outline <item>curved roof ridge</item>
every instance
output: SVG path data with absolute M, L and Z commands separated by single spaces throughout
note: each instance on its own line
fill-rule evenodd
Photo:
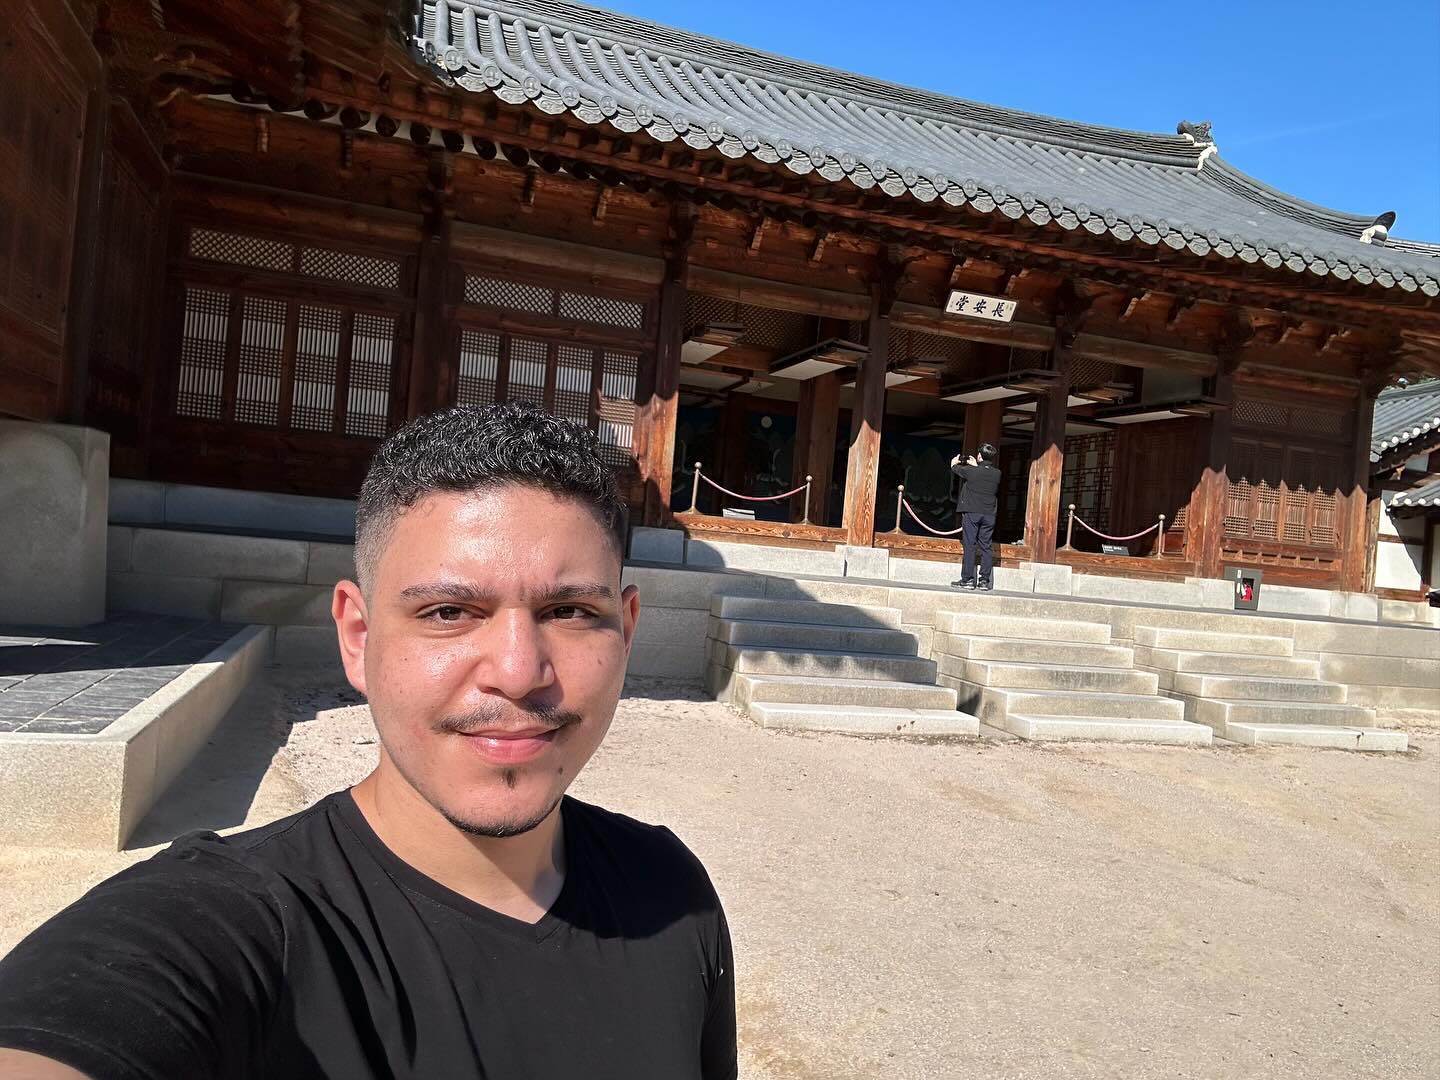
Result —
M 804 93 L 816 93 L 888 111 L 901 111 L 998 135 L 1044 141 L 1070 149 L 1136 158 L 1162 164 L 1198 167 L 1203 146 L 1183 136 L 1090 124 L 986 104 L 780 55 L 593 6 L 557 0 L 457 0 L 529 22 L 596 36 L 648 53 L 659 54 L 705 66 L 720 66 L 737 74 L 757 76 Z
M 1363 215 L 1346 212 L 1317 204 L 1270 186 L 1228 162 L 1218 153 L 1205 164 L 1205 171 L 1235 194 L 1253 201 L 1269 210 L 1281 214 L 1293 220 L 1358 240 L 1363 230 L 1372 225 L 1378 215 Z
M 1435 243 L 1408 239 L 1391 236 L 1387 240 L 1384 246 L 1389 249 L 1397 250 L 1424 257 L 1440 259 L 1440 243 Z

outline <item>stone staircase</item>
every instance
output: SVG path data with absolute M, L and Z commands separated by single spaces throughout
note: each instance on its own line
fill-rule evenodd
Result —
M 1007 609 L 1026 610 L 1026 605 L 997 597 L 983 605 L 968 604 L 966 610 L 938 612 L 934 645 L 941 684 L 958 692 L 960 705 L 976 713 L 983 722 L 1029 741 L 1073 739 L 1207 745 L 1213 740 L 1210 727 L 1185 720 L 1185 704 L 1158 695 L 1159 677 L 1152 672 L 1134 670 L 1135 657 L 1132 648 L 1112 643 L 1110 624 L 1058 618 L 1007 614 Z
M 763 727 L 831 731 L 870 735 L 975 736 L 980 725 L 975 717 L 957 711 L 956 691 L 936 685 L 936 663 L 920 656 L 918 638 L 901 628 L 901 611 L 893 608 L 823 603 L 809 600 L 778 600 L 730 596 L 713 598 L 707 638 L 706 687 L 718 699 L 735 705 Z
M 1183 703 L 1186 719 L 1210 727 L 1218 737 L 1245 744 L 1286 744 L 1350 749 L 1404 751 L 1409 743 L 1403 732 L 1375 727 L 1375 711 L 1347 703 L 1347 687 L 1321 679 L 1319 662 L 1295 657 L 1293 637 L 1265 633 L 1265 621 L 1251 619 L 1238 622 L 1228 631 L 1200 630 L 1135 626 L 1135 661 L 1138 669 L 1156 675 L 1161 691 Z

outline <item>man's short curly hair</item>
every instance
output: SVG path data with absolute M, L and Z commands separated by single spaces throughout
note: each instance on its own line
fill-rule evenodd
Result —
M 436 492 L 473 492 L 513 485 L 533 488 L 578 502 L 590 510 L 615 543 L 617 554 L 624 550 L 619 531 L 623 526 L 624 508 L 612 470 L 602 459 L 596 434 L 580 424 L 559 418 L 527 402 L 509 402 L 490 406 L 456 406 L 418 417 L 391 435 L 377 451 L 362 486 L 357 507 L 355 561 L 359 585 L 368 591 L 380 556 L 396 519 L 423 497 Z

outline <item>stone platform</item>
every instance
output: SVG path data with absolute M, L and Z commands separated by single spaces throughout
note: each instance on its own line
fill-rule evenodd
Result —
M 204 743 L 249 680 L 269 658 L 272 628 L 142 615 L 124 615 L 78 630 L 0 629 L 0 797 L 0 842 L 61 847 L 121 848 L 134 827 Z

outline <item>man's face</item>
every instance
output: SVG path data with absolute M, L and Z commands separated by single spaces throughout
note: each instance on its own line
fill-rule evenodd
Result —
M 364 605 L 358 650 L 345 658 L 350 681 L 368 697 L 386 761 L 430 804 L 467 832 L 507 836 L 532 828 L 545 818 L 603 740 L 621 691 L 639 605 L 633 587 L 622 592 L 617 547 L 593 514 L 582 504 L 535 489 L 512 485 L 476 493 L 427 495 L 397 519 L 372 571 L 363 603 L 355 590 L 347 602 Z M 343 583 L 337 588 L 336 613 L 344 636 Z

